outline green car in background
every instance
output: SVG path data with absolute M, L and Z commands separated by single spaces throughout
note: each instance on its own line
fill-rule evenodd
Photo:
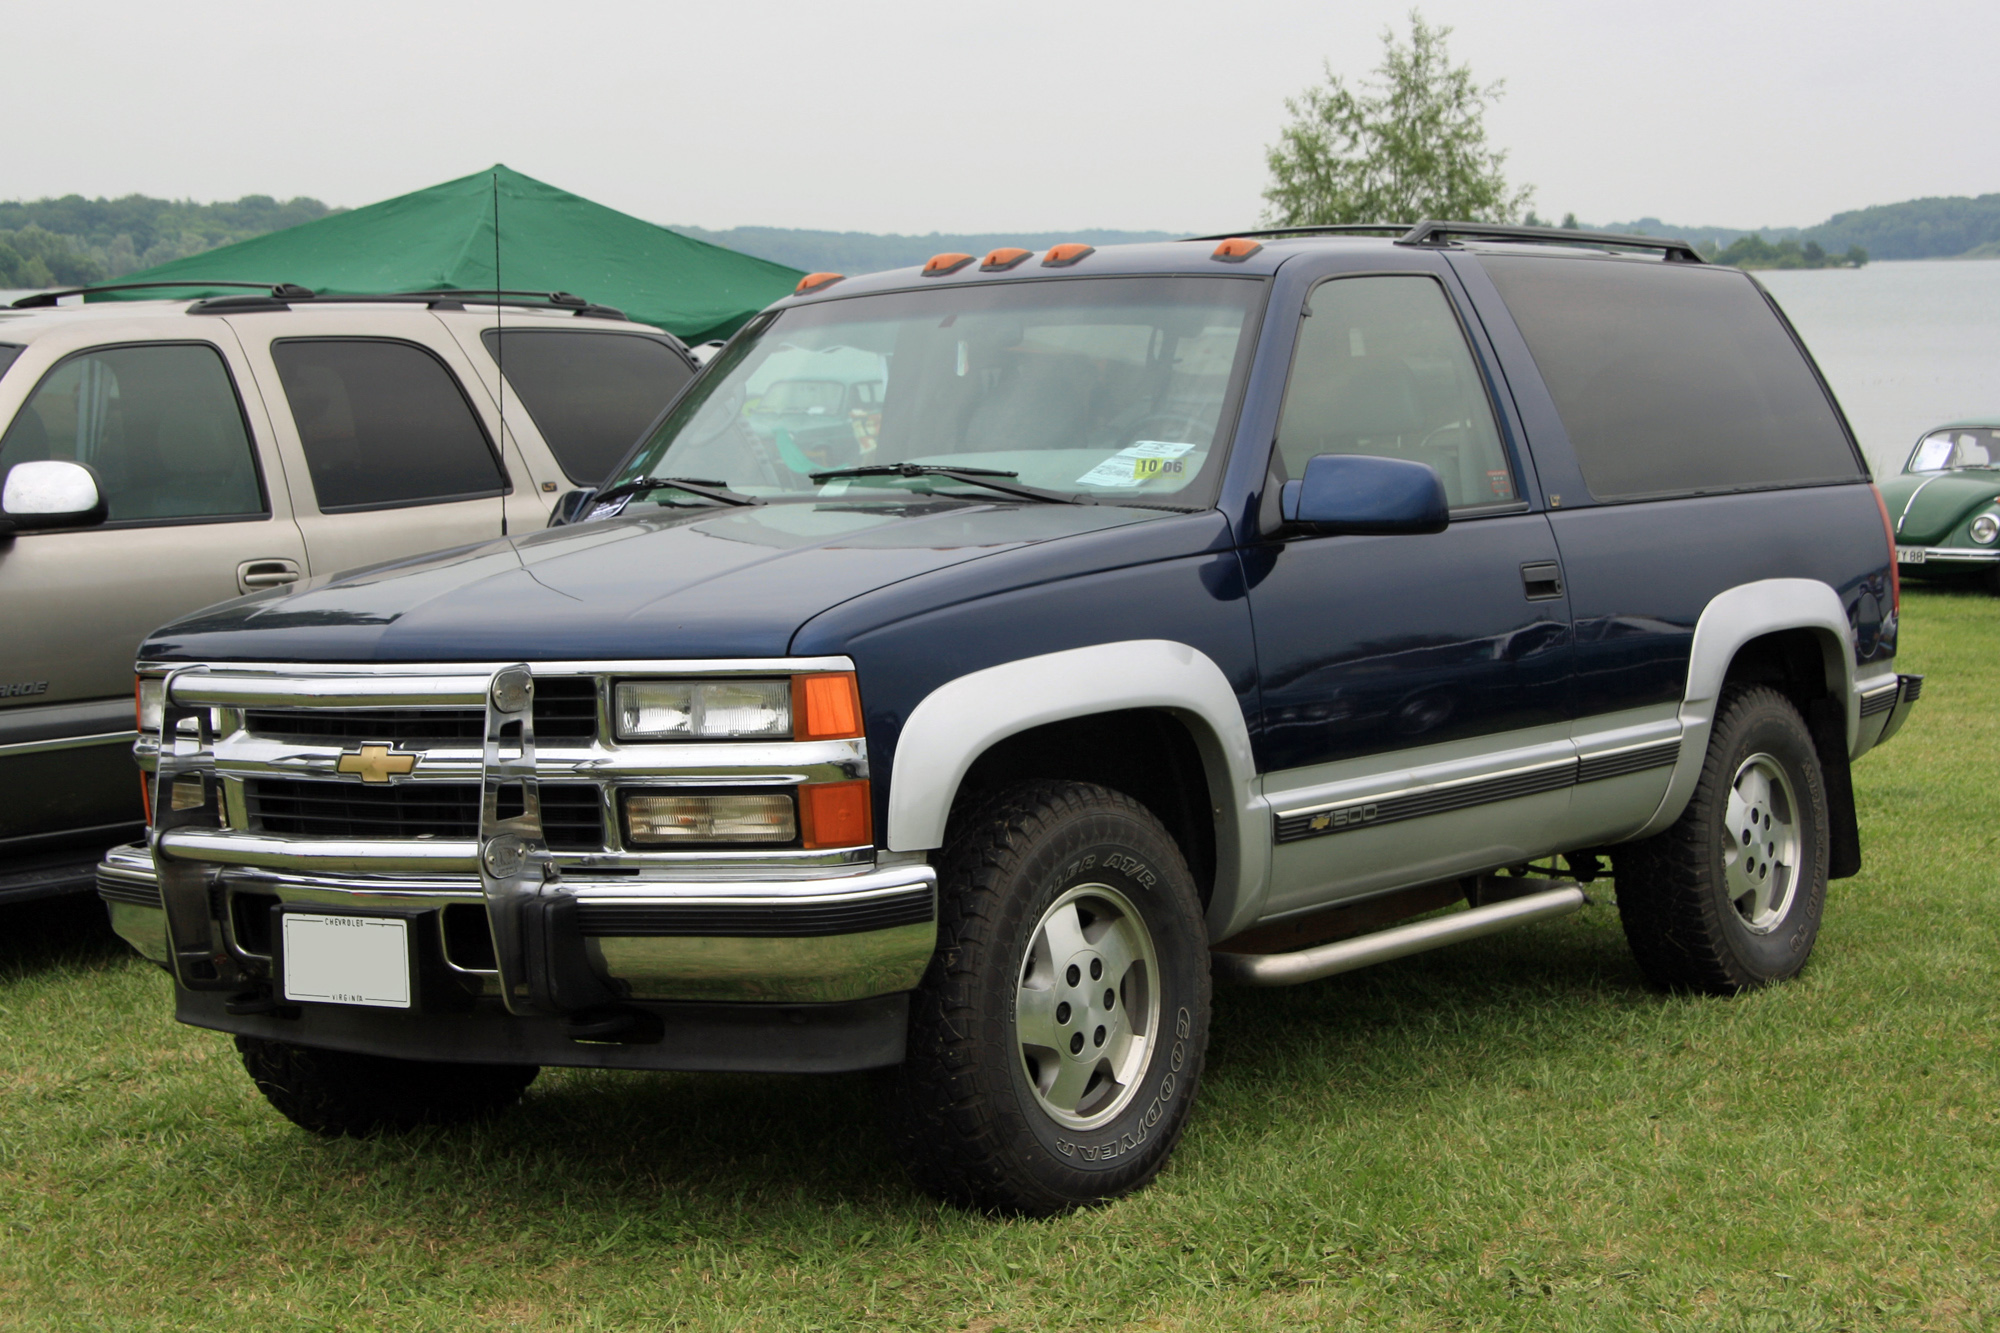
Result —
M 1927 432 L 1918 442 L 1902 474 L 1880 484 L 1893 529 L 1899 567 L 1905 573 L 1977 575 L 1991 592 L 2000 593 L 2000 432 L 2000 417 L 1949 423 Z

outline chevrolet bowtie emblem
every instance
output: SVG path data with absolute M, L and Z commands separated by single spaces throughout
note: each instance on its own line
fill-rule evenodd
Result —
M 356 752 L 344 753 L 338 761 L 337 771 L 342 774 L 360 776 L 365 783 L 387 783 L 391 777 L 411 774 L 420 756 L 414 754 L 393 752 L 390 746 L 363 744 Z

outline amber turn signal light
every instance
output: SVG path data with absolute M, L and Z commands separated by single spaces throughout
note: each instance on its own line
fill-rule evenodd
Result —
M 1223 262 L 1242 262 L 1257 253 L 1263 248 L 1262 243 L 1250 238 L 1237 237 L 1225 239 L 1218 244 L 1212 254 L 1212 259 Z
M 1049 267 L 1061 267 L 1073 265 L 1094 252 L 1094 247 L 1083 243 L 1062 243 L 1049 248 L 1042 261 L 1042 265 Z
M 814 291 L 842 280 L 845 275 L 829 272 L 817 272 L 804 275 L 795 288 L 795 294 L 802 294 Z
M 935 255 L 923 266 L 922 275 L 926 277 L 946 275 L 957 271 L 972 262 L 973 257 L 967 253 L 947 252 Z
M 866 779 L 841 782 L 803 785 L 798 788 L 802 846 L 808 850 L 871 845 L 873 837 L 870 784 Z
M 1003 247 L 994 249 L 986 255 L 980 266 L 980 271 L 985 272 L 1005 271 L 1018 265 L 1031 256 L 1032 251 L 1016 247 Z
M 847 672 L 793 676 L 792 713 L 795 739 L 803 741 L 853 738 L 864 735 L 855 674 Z

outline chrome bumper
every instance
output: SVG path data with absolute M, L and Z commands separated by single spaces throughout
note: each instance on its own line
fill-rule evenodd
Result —
M 904 864 L 813 880 L 688 882 L 563 880 L 588 964 L 617 1000 L 821 1003 L 857 1000 L 914 988 L 935 948 L 936 875 L 927 864 Z M 252 977 L 269 974 L 275 961 L 262 940 L 248 937 L 253 915 L 279 905 L 336 911 L 440 913 L 455 907 L 483 914 L 488 902 L 469 865 L 432 863 L 416 873 L 373 875 L 349 873 L 368 861 L 362 848 L 204 830 L 161 833 L 153 850 L 140 843 L 111 849 L 98 868 L 97 885 L 116 932 L 146 958 L 171 966 L 167 913 L 154 856 L 197 867 L 223 931 L 228 961 Z M 445 967 L 477 994 L 501 996 L 499 969 L 451 955 L 450 935 L 442 933 Z

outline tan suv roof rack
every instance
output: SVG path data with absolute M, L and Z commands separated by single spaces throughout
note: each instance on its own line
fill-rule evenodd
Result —
M 571 293 L 501 289 L 440 289 L 411 293 L 317 293 L 298 284 L 208 280 L 115 283 L 40 292 L 13 301 L 11 309 L 51 308 L 63 297 L 119 291 L 167 289 L 195 290 L 221 288 L 247 289 L 246 294 L 209 297 L 196 301 L 188 309 L 189 314 L 220 314 L 291 309 L 292 305 L 318 302 L 422 304 L 437 310 L 463 309 L 468 303 L 539 309 L 569 310 L 579 317 L 625 320 L 629 317 L 616 308 L 593 303 Z

